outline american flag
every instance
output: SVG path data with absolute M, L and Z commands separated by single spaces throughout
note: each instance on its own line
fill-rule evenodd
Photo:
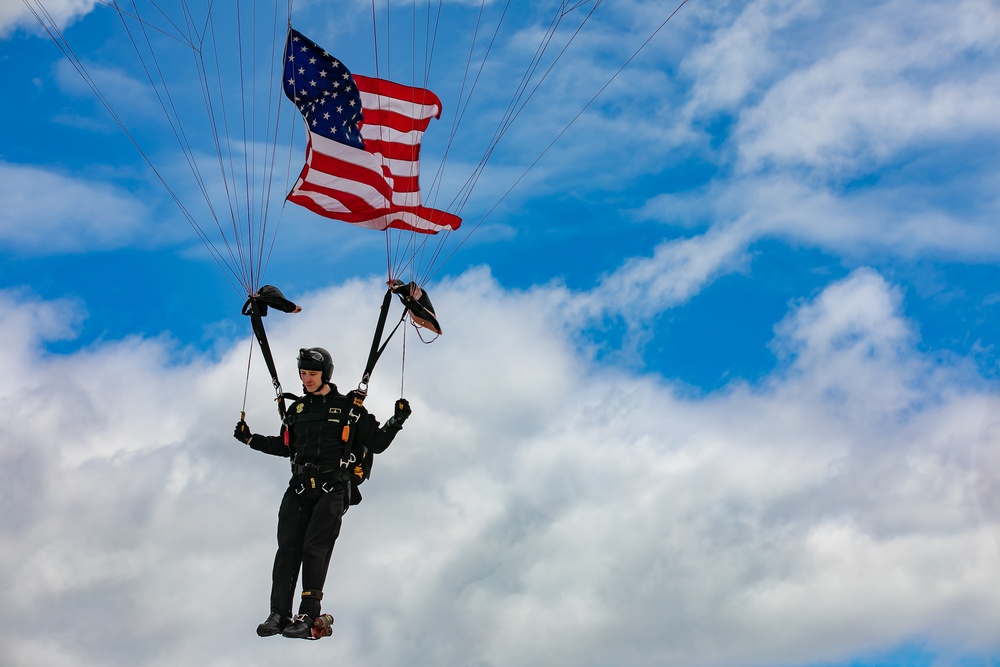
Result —
M 419 153 L 422 136 L 431 119 L 441 116 L 441 102 L 431 91 L 353 74 L 342 63 L 297 31 L 290 29 L 286 45 L 283 79 L 284 92 L 297 106 L 305 119 L 309 133 L 305 166 L 287 199 L 320 215 L 369 228 L 383 230 L 389 227 L 429 233 L 458 228 L 462 219 L 447 212 L 422 206 L 419 185 Z

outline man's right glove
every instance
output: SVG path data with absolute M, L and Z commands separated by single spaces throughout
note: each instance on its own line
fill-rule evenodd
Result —
M 237 422 L 234 432 L 234 437 L 243 444 L 248 444 L 252 436 L 252 434 L 247 424 L 243 419 Z

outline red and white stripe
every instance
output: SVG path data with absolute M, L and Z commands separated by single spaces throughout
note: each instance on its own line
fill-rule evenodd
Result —
M 429 233 L 458 228 L 462 219 L 450 213 L 422 206 L 419 184 L 419 155 L 422 136 L 432 118 L 440 117 L 441 101 L 429 90 L 407 86 L 380 79 L 353 75 L 361 95 L 364 118 L 361 129 L 366 149 L 358 149 L 310 132 L 305 167 L 287 199 L 320 215 L 368 228 L 383 230 L 389 227 Z

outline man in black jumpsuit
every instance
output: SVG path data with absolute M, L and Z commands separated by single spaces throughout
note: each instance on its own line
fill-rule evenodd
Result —
M 285 637 L 310 638 L 314 620 L 320 616 L 322 593 L 333 548 L 340 531 L 343 514 L 349 506 L 361 501 L 356 486 L 367 475 L 373 455 L 385 452 L 411 411 L 408 402 L 402 398 L 396 402 L 395 413 L 381 429 L 377 420 L 365 410 L 353 394 L 341 395 L 330 381 L 333 370 L 332 356 L 323 348 L 300 349 L 297 365 L 305 394 L 288 407 L 280 436 L 251 435 L 248 425 L 240 420 L 233 435 L 256 451 L 291 458 L 292 477 L 282 499 L 278 514 L 277 547 L 272 574 L 271 613 L 256 631 L 262 637 L 280 633 Z M 291 618 L 291 608 L 300 566 L 303 590 L 298 615 Z

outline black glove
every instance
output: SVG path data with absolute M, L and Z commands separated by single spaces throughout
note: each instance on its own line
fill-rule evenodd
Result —
M 401 429 L 404 422 L 412 412 L 408 402 L 405 398 L 401 398 L 396 401 L 394 408 L 394 415 L 387 420 L 385 428 L 394 433 Z
M 401 398 L 396 401 L 395 406 L 394 418 L 398 424 L 402 425 L 412 412 L 412 411 L 408 402 L 405 398 Z
M 252 436 L 252 434 L 247 424 L 244 420 L 240 420 L 236 425 L 234 432 L 234 437 L 243 444 L 248 444 Z

